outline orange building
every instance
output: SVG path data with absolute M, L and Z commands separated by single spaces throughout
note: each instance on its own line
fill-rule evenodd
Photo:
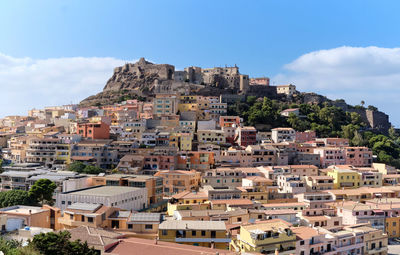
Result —
M 110 126 L 107 124 L 103 122 L 98 122 L 94 123 L 78 123 L 77 128 L 77 134 L 81 135 L 83 137 L 91 139 L 109 139 L 110 137 Z
M 233 125 L 240 126 L 241 120 L 239 116 L 220 116 L 219 123 L 221 128 L 222 127 L 232 127 Z
M 213 152 L 195 151 L 189 151 L 187 152 L 182 152 L 178 155 L 177 159 L 178 169 L 193 169 L 201 171 L 202 170 L 207 170 L 211 168 L 215 165 L 215 161 L 214 154 Z

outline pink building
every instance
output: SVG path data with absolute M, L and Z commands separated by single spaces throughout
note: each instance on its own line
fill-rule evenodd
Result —
M 262 85 L 269 86 L 270 82 L 270 79 L 267 77 L 262 77 L 258 78 L 250 78 L 249 85 Z
M 315 148 L 313 153 L 320 154 L 321 166 L 323 167 L 327 167 L 331 165 L 345 165 L 346 163 L 346 159 L 345 150 L 337 147 L 324 147 L 320 148 Z
M 326 145 L 324 146 L 329 146 L 344 147 L 349 146 L 349 140 L 344 138 L 317 138 L 316 141 L 320 141 L 324 143 Z
M 317 132 L 308 130 L 309 131 L 301 132 L 296 132 L 296 136 L 295 141 L 299 143 L 303 143 L 308 141 L 312 141 L 316 139 L 316 133 Z
M 372 152 L 369 148 L 365 147 L 346 147 L 345 149 L 346 163 L 348 165 L 352 165 L 356 167 L 370 167 L 372 163 Z

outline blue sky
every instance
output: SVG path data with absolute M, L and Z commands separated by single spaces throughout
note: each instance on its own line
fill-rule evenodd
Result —
M 241 72 L 254 76 L 268 76 L 276 83 L 292 82 L 301 91 L 315 91 L 333 98 L 343 98 L 354 105 L 363 100 L 390 114 L 392 123 L 399 126 L 400 116 L 396 116 L 396 109 L 400 102 L 396 95 L 399 89 L 400 75 L 399 31 L 400 17 L 398 13 L 400 3 L 396 1 L 252 1 L 119 1 L 10 1 L 0 1 L 0 86 L 4 99 L 0 104 L 0 116 L 25 113 L 29 108 L 74 102 L 100 91 L 111 74 L 114 66 L 143 57 L 158 63 L 172 63 L 179 69 L 192 65 L 206 67 L 238 64 Z

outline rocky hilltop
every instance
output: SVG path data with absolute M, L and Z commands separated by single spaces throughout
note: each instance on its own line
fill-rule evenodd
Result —
M 291 95 L 277 93 L 277 87 L 267 85 L 251 85 L 249 82 L 249 76 L 240 73 L 239 69 L 236 65 L 232 67 L 217 67 L 205 69 L 198 67 L 188 67 L 183 71 L 176 71 L 174 65 L 164 64 L 154 64 L 142 58 L 137 63 L 128 63 L 120 67 L 115 68 L 112 76 L 107 82 L 102 92 L 84 99 L 80 104 L 82 106 L 98 106 L 116 103 L 129 99 L 146 99 L 150 100 L 156 93 L 167 93 L 176 92 L 182 94 L 196 94 L 206 96 L 212 95 L 215 96 L 223 95 L 228 97 L 233 96 L 234 100 L 241 100 L 250 95 L 260 97 L 265 97 L 291 103 L 302 103 L 319 104 L 326 103 L 337 106 L 346 111 L 353 112 L 357 112 L 361 116 L 365 123 L 369 123 L 370 127 L 379 131 L 386 132 L 390 127 L 389 116 L 384 113 L 379 111 L 359 108 L 349 105 L 343 100 L 331 100 L 324 96 L 313 93 L 305 93 L 297 92 Z

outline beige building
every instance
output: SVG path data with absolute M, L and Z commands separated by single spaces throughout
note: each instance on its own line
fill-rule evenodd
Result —
M 291 84 L 287 85 L 280 85 L 276 86 L 277 88 L 277 92 L 278 94 L 293 95 L 296 91 L 296 86 Z
M 186 191 L 193 191 L 198 190 L 201 180 L 201 173 L 194 170 L 187 171 L 181 170 L 160 170 L 155 175 L 163 178 L 164 195 L 168 195 L 166 196 Z
M 199 143 L 211 143 L 222 144 L 226 142 L 225 133 L 223 130 L 198 130 L 197 133 L 197 139 Z

